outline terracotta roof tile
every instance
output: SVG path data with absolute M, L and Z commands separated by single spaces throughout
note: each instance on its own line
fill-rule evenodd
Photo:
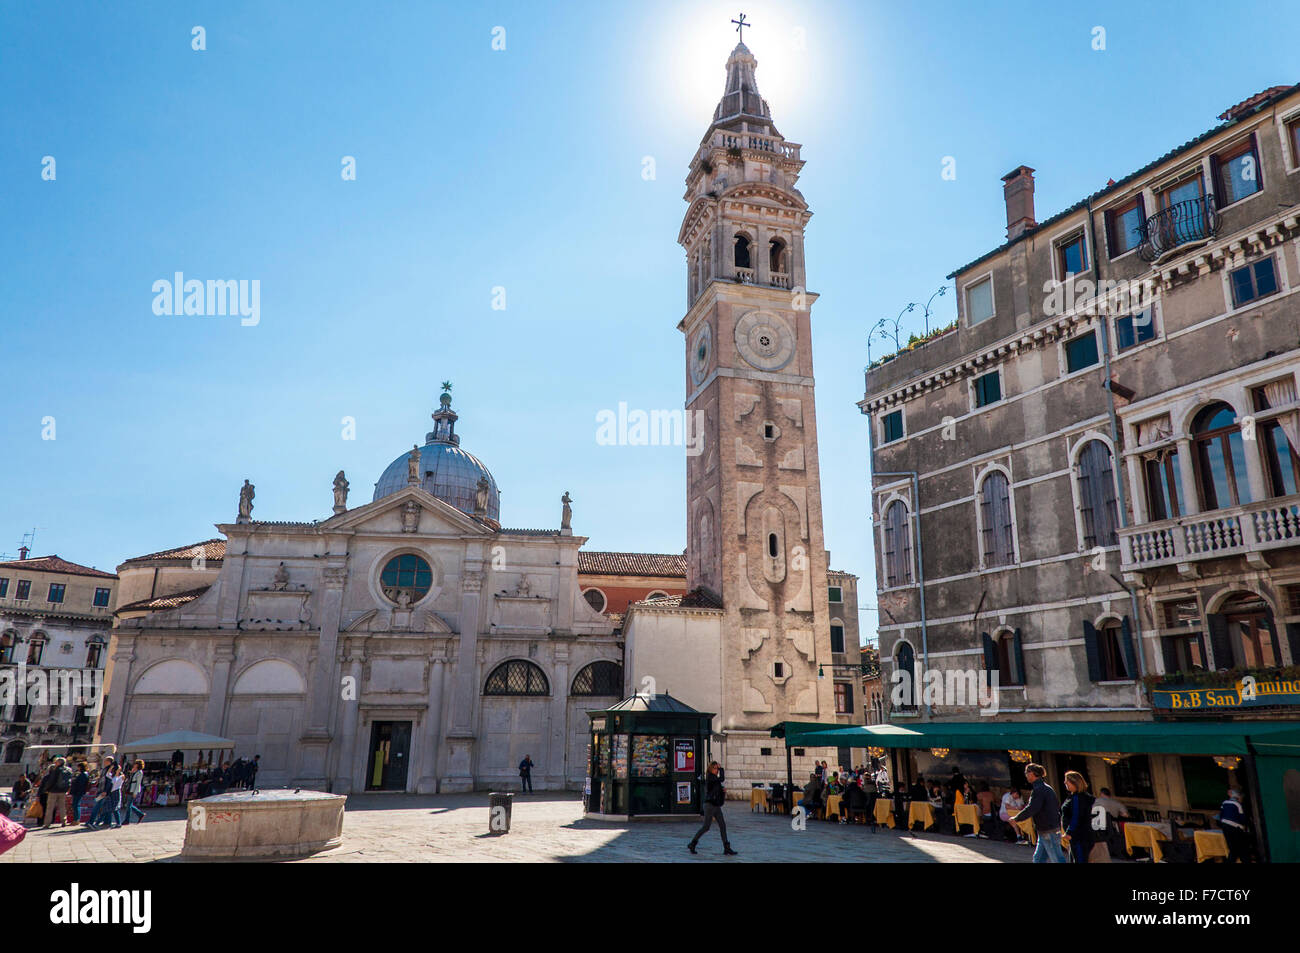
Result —
M 206 561 L 219 561 L 223 559 L 226 553 L 227 541 L 223 538 L 216 538 L 176 548 L 131 558 L 126 561 L 121 565 L 125 566 L 139 562 L 169 559 L 188 562 L 201 554 Z
M 578 571 L 583 574 L 602 575 L 686 577 L 687 567 L 685 554 L 666 554 L 619 552 L 604 552 L 580 550 L 578 554 Z
M 723 602 L 714 594 L 701 586 L 683 595 L 643 600 L 632 604 L 638 607 L 665 608 L 686 608 L 723 609 Z
M 137 601 L 117 608 L 116 613 L 147 610 L 152 611 L 175 608 L 195 600 L 210 588 L 210 585 L 175 593 L 165 596 L 151 598 Z
M 32 572 L 45 572 L 72 575 L 91 576 L 89 577 L 117 579 L 115 574 L 88 567 L 65 560 L 55 554 L 50 556 L 0 562 L 0 570 L 24 570 Z

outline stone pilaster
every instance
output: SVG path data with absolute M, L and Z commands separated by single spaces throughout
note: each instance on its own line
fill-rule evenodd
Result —
M 337 722 L 341 740 L 330 793 L 347 794 L 352 792 L 356 773 L 355 761 L 357 736 L 360 718 L 359 703 L 362 675 L 363 651 L 354 641 L 347 645 L 343 654 L 346 675 L 350 680 L 350 698 L 342 698 L 338 710 Z
M 473 715 L 478 693 L 477 677 L 478 633 L 480 614 L 480 599 L 484 573 L 480 547 L 470 544 L 476 551 L 467 555 L 462 578 L 462 594 L 459 635 L 450 730 L 447 734 L 446 772 L 439 788 L 444 792 L 456 792 L 474 790 L 473 759 L 474 749 Z
M 440 646 L 428 663 L 428 688 L 426 717 L 424 723 L 424 736 L 421 743 L 421 775 L 417 784 L 417 793 L 436 793 L 438 789 L 438 758 L 442 743 L 442 715 L 443 695 L 446 661 L 442 654 L 444 650 Z
M 342 691 L 338 667 L 338 642 L 343 588 L 347 578 L 346 555 L 331 557 L 322 572 L 321 612 L 319 641 L 307 699 L 307 724 L 300 742 L 297 782 L 303 786 L 324 789 L 327 783 L 329 746 L 331 741 L 330 714 L 334 693 Z
M 230 671 L 236 655 L 233 637 L 213 640 L 213 659 L 209 690 L 209 695 L 204 718 L 204 733 L 220 737 L 224 732 L 224 719 L 230 687 Z

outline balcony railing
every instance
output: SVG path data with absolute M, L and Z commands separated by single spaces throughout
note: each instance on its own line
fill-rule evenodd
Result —
M 755 270 L 751 268 L 747 268 L 735 267 L 735 280 L 740 283 L 747 284 L 751 284 L 755 282 L 756 274 Z
M 1176 203 L 1148 218 L 1140 228 L 1141 240 L 1139 254 L 1146 262 L 1152 262 L 1181 246 L 1213 237 L 1218 232 L 1219 220 L 1212 194 Z
M 1148 523 L 1119 530 L 1122 570 L 1128 572 L 1300 545 L 1300 494 L 1154 523 Z

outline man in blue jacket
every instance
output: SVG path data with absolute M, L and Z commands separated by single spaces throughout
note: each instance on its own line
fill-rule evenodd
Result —
M 1026 779 L 1032 786 L 1030 802 L 1013 818 L 1017 823 L 1032 819 L 1037 837 L 1037 844 L 1032 858 L 1034 863 L 1065 863 L 1067 859 L 1061 845 L 1061 812 L 1059 800 L 1055 792 L 1045 781 L 1046 769 L 1037 763 L 1030 763 L 1025 768 Z

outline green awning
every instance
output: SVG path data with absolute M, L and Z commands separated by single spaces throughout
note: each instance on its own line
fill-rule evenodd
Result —
M 1268 721 L 1204 722 L 1196 723 L 1092 721 L 986 722 L 935 722 L 906 725 L 835 726 L 785 721 L 771 728 L 772 737 L 785 737 L 787 745 L 806 747 L 948 748 L 958 750 L 980 750 L 1019 749 L 1036 751 L 1247 755 L 1248 743 L 1261 752 L 1300 754 L 1300 722 Z

